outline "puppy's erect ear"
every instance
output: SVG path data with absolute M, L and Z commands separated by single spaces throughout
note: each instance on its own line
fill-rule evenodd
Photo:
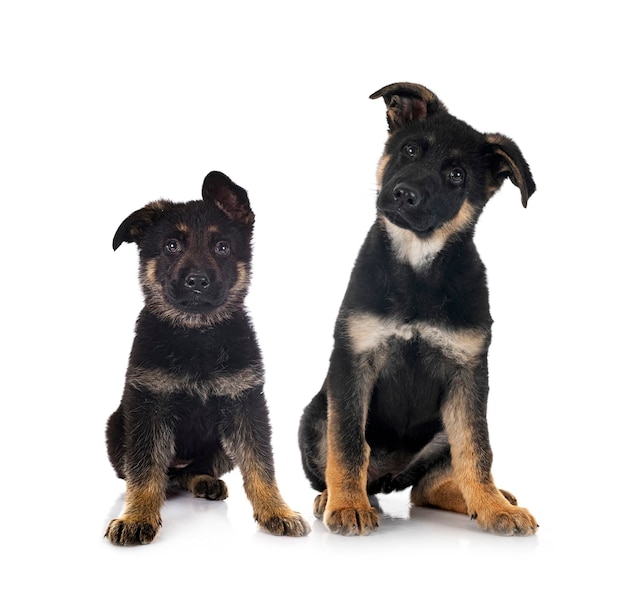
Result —
M 150 203 L 143 208 L 134 212 L 123 221 L 115 233 L 113 240 L 113 249 L 116 250 L 123 242 L 131 243 L 135 242 L 140 246 L 146 229 L 154 224 L 172 204 L 171 201 L 161 200 Z
M 448 111 L 444 105 L 431 90 L 421 85 L 405 82 L 387 85 L 371 95 L 372 100 L 383 96 L 387 109 L 387 120 L 389 127 L 389 132 L 391 133 L 413 121 L 419 121 L 440 111 Z
M 520 188 L 522 204 L 526 208 L 528 200 L 535 191 L 536 187 L 529 167 L 518 146 L 509 138 L 503 135 L 494 133 L 485 135 L 492 157 L 491 171 L 494 184 L 492 194 L 499 189 L 506 178 L 510 178 L 514 185 Z
M 218 171 L 212 171 L 205 177 L 202 188 L 202 197 L 204 201 L 215 205 L 223 211 L 230 218 L 244 225 L 253 225 L 255 217 L 251 209 L 246 190 L 231 181 L 229 177 Z

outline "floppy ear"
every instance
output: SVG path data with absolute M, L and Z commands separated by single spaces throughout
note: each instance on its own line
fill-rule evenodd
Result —
M 252 225 L 254 222 L 254 214 L 251 209 L 246 190 L 231 181 L 229 177 L 218 171 L 212 171 L 205 177 L 202 188 L 202 197 L 205 202 L 216 205 L 220 209 L 230 218 L 244 225 Z
M 170 201 L 162 200 L 150 203 L 143 208 L 134 212 L 123 221 L 115 233 L 113 240 L 113 249 L 115 250 L 124 242 L 130 243 L 134 242 L 140 245 L 146 229 L 154 224 L 172 204 Z
M 421 85 L 405 82 L 401 82 L 386 86 L 371 95 L 372 100 L 383 96 L 387 109 L 387 118 L 390 134 L 412 121 L 419 121 L 440 111 L 448 111 L 444 105 L 431 90 Z
M 526 208 L 528 200 L 535 191 L 536 187 L 529 166 L 515 142 L 506 136 L 499 134 L 487 134 L 485 137 L 491 150 L 492 158 L 491 170 L 492 176 L 494 182 L 492 194 L 499 189 L 506 178 L 510 179 L 514 185 L 518 187 L 521 193 L 522 204 Z

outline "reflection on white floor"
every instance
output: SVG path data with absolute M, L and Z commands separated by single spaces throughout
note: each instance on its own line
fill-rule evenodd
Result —
M 304 538 L 276 537 L 258 528 L 253 520 L 251 507 L 244 494 L 239 473 L 235 470 L 224 477 L 231 493 L 226 501 L 213 502 L 195 498 L 179 490 L 170 496 L 162 510 L 163 527 L 152 545 L 127 548 L 112 546 L 102 535 L 109 519 L 119 513 L 123 500 L 123 482 L 109 480 L 97 495 L 99 503 L 91 503 L 90 515 L 98 514 L 99 528 L 90 527 L 89 537 L 67 554 L 77 550 L 102 579 L 123 577 L 127 582 L 190 582 L 200 577 L 218 581 L 261 583 L 265 586 L 292 587 L 310 581 L 320 582 L 331 578 L 333 587 L 341 583 L 378 583 L 401 582 L 413 585 L 441 583 L 443 587 L 458 586 L 478 578 L 482 587 L 525 587 L 529 584 L 544 587 L 573 575 L 585 580 L 592 571 L 585 556 L 590 548 L 583 540 L 564 543 L 561 530 L 569 515 L 557 512 L 558 496 L 544 496 L 529 506 L 538 517 L 541 527 L 536 536 L 525 538 L 503 538 L 484 532 L 468 516 L 431 509 L 410 507 L 408 491 L 377 496 L 381 517 L 380 530 L 366 537 L 344 537 L 332 534 L 312 514 L 312 504 L 315 493 L 307 485 L 303 475 L 294 475 L 283 489 L 283 495 L 291 507 L 301 512 L 311 523 L 312 533 Z M 617 549 L 608 544 L 603 551 L 605 558 Z M 109 494 L 107 514 L 105 488 Z

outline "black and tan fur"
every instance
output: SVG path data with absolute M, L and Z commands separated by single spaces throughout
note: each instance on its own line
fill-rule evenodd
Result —
M 483 134 L 449 114 L 442 102 L 427 88 L 410 82 L 388 85 L 370 97 L 385 99 L 389 134 L 378 170 L 377 217 L 360 250 L 336 321 L 335 342 L 325 383 L 303 413 L 298 434 L 304 469 L 314 489 L 320 492 L 314 503 L 314 512 L 332 532 L 348 535 L 366 535 L 379 527 L 379 516 L 367 497 L 411 487 L 411 502 L 417 506 L 430 506 L 468 514 L 484 529 L 502 535 L 532 535 L 538 527 L 533 515 L 518 505 L 513 495 L 496 487 L 491 474 L 492 456 L 486 418 L 488 387 L 487 357 L 492 325 L 485 270 L 473 242 L 474 227 L 483 207 L 508 177 L 520 190 L 524 207 L 536 188 L 527 163 L 514 141 L 500 134 Z
M 249 285 L 254 217 L 246 192 L 221 172 L 210 172 L 203 182 L 202 200 L 180 203 L 163 200 L 153 202 L 124 219 L 113 239 L 114 250 L 123 242 L 136 243 L 139 249 L 140 279 L 146 303 L 138 318 L 120 407 L 109 418 L 106 433 L 109 457 L 118 476 L 126 481 L 125 503 L 121 514 L 110 522 L 105 535 L 115 544 L 126 545 L 151 543 L 161 526 L 160 512 L 169 483 L 175 483 L 199 497 L 211 500 L 225 500 L 229 492 L 220 477 L 238 465 L 257 523 L 275 535 L 304 536 L 309 532 L 309 524 L 283 501 L 275 479 L 269 419 L 264 394 L 264 371 L 256 336 L 243 304 Z

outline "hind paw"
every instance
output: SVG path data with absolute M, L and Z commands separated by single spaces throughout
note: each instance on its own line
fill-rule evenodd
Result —
M 189 482 L 189 490 L 193 493 L 195 497 L 202 498 L 215 501 L 224 500 L 228 497 L 228 489 L 226 485 L 221 479 L 217 479 L 208 475 L 196 475 Z
M 314 501 L 313 508 L 314 516 L 319 519 L 323 519 L 324 512 L 326 507 L 327 499 L 328 497 L 327 490 L 325 490 L 316 497 Z
M 473 516 L 481 527 L 486 530 L 493 533 L 504 536 L 527 536 L 534 535 L 539 527 L 535 519 L 527 509 L 513 505 L 509 505 L 508 508 L 496 510 L 485 513 L 480 513 Z
M 511 493 L 505 490 L 501 489 L 499 489 L 500 492 L 511 505 L 517 506 L 518 504 L 516 497 Z

